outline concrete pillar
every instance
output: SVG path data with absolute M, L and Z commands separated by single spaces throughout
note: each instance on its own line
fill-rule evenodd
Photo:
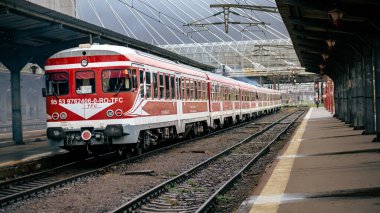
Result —
M 350 95 L 351 99 L 349 103 L 350 107 L 351 105 L 350 116 L 350 127 L 356 127 L 357 121 L 357 87 L 358 87 L 357 83 L 358 83 L 356 78 L 357 67 L 356 60 L 357 60 L 355 56 L 352 59 L 352 64 L 350 67 L 350 76 L 351 84 Z
M 350 76 L 350 65 L 346 65 L 346 69 L 344 86 L 345 102 L 344 104 L 345 108 L 345 117 L 344 122 L 347 124 L 351 123 L 350 122 L 350 116 L 351 108 L 350 103 L 351 99 L 350 94 L 351 81 Z
M 355 61 L 356 67 L 355 65 L 356 68 L 355 73 L 356 73 L 355 77 L 356 81 L 356 93 L 357 99 L 356 106 L 357 111 L 356 114 L 355 118 L 356 117 L 355 129 L 364 129 L 363 116 L 364 118 L 364 89 L 365 85 L 363 83 L 363 70 L 362 57 L 360 57 Z
M 363 77 L 364 81 L 363 81 L 364 103 L 364 112 L 363 121 L 365 132 L 363 133 L 368 134 L 374 134 L 375 132 L 375 128 L 374 101 L 374 95 L 373 97 L 374 88 L 373 75 L 374 77 L 373 60 L 373 50 L 372 52 L 371 50 L 372 54 L 366 54 L 363 59 Z
M 376 141 L 379 142 L 380 142 L 380 97 L 380 38 L 377 38 L 375 42 L 374 48 L 374 58 L 375 78 L 375 103 L 376 121 Z
M 340 104 L 339 110 L 340 114 L 340 120 L 344 122 L 346 117 L 345 110 L 346 109 L 345 100 L 344 90 L 345 86 L 345 79 L 344 79 L 346 74 L 345 72 L 341 72 L 339 76 L 339 91 L 340 97 L 339 95 L 340 101 L 339 100 Z
M 346 98 L 347 98 L 345 90 L 346 88 L 346 77 L 347 73 L 346 72 L 346 68 L 342 73 L 340 79 L 340 84 L 341 102 L 341 109 L 340 107 L 341 115 L 341 121 L 345 122 L 346 120 L 346 113 L 347 105 Z
M 335 116 L 339 119 L 343 118 L 342 117 L 341 106 L 342 96 L 340 90 L 341 78 L 340 74 L 334 81 L 335 86 L 334 89 L 334 96 L 336 100 L 335 101 Z
M 12 103 L 12 129 L 13 139 L 14 143 L 19 145 L 24 143 L 23 142 L 22 118 L 21 109 L 21 97 L 20 76 L 20 70 L 14 71 L 16 70 L 11 70 L 11 91 L 12 99 L 11 97 Z

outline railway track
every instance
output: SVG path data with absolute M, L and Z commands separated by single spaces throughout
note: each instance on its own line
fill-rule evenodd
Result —
M 61 174 L 64 171 L 84 163 L 81 161 L 77 161 L 60 166 L 55 168 L 40 172 L 20 177 L 7 181 L 0 182 L 0 209 L 10 204 L 32 197 L 36 196 L 40 193 L 49 191 L 64 186 L 64 185 L 87 177 L 96 176 L 104 173 L 109 169 L 115 166 L 136 161 L 137 160 L 151 156 L 159 153 L 200 139 L 205 138 L 233 129 L 238 128 L 245 125 L 249 125 L 250 122 L 245 122 L 231 127 L 222 129 L 200 137 L 198 137 L 161 148 L 153 150 L 138 156 L 118 161 L 105 161 L 109 155 L 113 153 L 108 153 L 95 159 L 92 163 L 87 162 L 86 164 L 95 164 L 95 162 L 102 162 L 94 169 L 80 172 L 76 171 L 77 172 L 70 171 L 70 173 L 75 173 L 71 176 L 63 178 Z
M 204 161 L 175 177 L 161 184 L 125 203 L 111 212 L 206 212 L 212 209 L 218 195 L 222 194 L 247 170 L 262 156 L 266 154 L 271 146 L 302 114 L 304 111 L 299 110 L 286 116 L 262 129 L 258 132 Z
M 81 173 L 77 171 L 82 171 L 82 174 L 86 174 L 88 172 L 83 172 L 84 168 L 93 165 L 99 165 L 98 167 L 111 162 L 110 156 L 112 156 L 115 152 L 110 152 L 99 156 L 96 158 L 92 157 L 82 160 L 78 160 L 47 170 L 15 178 L 5 181 L 0 182 L 0 207 L 3 207 L 11 203 L 27 198 L 40 192 L 46 191 L 62 185 L 67 182 L 62 176 L 61 174 L 69 170 L 73 170 L 69 173 Z M 81 176 L 76 177 L 80 178 Z

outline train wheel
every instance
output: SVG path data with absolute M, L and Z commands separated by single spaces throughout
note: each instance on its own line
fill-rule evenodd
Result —
M 118 156 L 118 157 L 123 159 L 126 158 L 130 158 L 131 156 L 131 150 L 127 148 L 129 147 L 126 146 L 122 146 L 118 148 L 116 152 Z
M 143 143 L 139 143 L 136 145 L 136 149 L 134 150 L 136 150 L 136 154 L 139 155 L 141 155 L 143 153 L 144 149 L 144 144 Z

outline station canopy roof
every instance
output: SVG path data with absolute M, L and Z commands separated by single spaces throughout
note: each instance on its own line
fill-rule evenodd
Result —
M 380 1 L 376 0 L 339 0 L 335 1 L 325 0 L 276 0 L 278 7 L 291 38 L 297 54 L 302 66 L 306 67 L 306 71 L 322 74 L 326 74 L 333 78 L 339 76 L 339 70 L 345 70 L 343 66 L 348 63 L 346 59 L 355 54 L 362 56 L 369 52 L 373 51 L 374 38 L 378 36 L 380 32 Z
M 27 1 L 19 0 L 0 0 L 0 61 L 11 71 L 20 70 L 27 62 L 36 63 L 43 67 L 44 61 L 53 54 L 61 50 L 77 46 L 81 43 L 88 43 L 93 42 L 123 45 L 161 56 L 172 60 L 177 61 L 207 70 L 213 70 L 214 67 L 200 63 L 158 47 L 127 36 L 61 13 L 45 8 Z

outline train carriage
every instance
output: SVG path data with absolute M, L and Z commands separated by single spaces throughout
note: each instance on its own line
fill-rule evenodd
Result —
M 230 125 L 237 122 L 243 118 L 247 119 L 264 111 L 268 112 L 279 107 L 272 99 L 277 95 L 276 91 L 261 88 L 201 70 L 149 54 L 125 47 L 110 45 L 92 45 L 88 44 L 56 53 L 48 59 L 45 66 L 46 74 L 46 88 L 42 91 L 46 97 L 47 111 L 47 136 L 50 143 L 72 151 L 79 150 L 90 152 L 107 149 L 116 149 L 121 156 L 135 151 L 140 152 L 158 143 L 179 137 L 193 136 L 223 125 Z

